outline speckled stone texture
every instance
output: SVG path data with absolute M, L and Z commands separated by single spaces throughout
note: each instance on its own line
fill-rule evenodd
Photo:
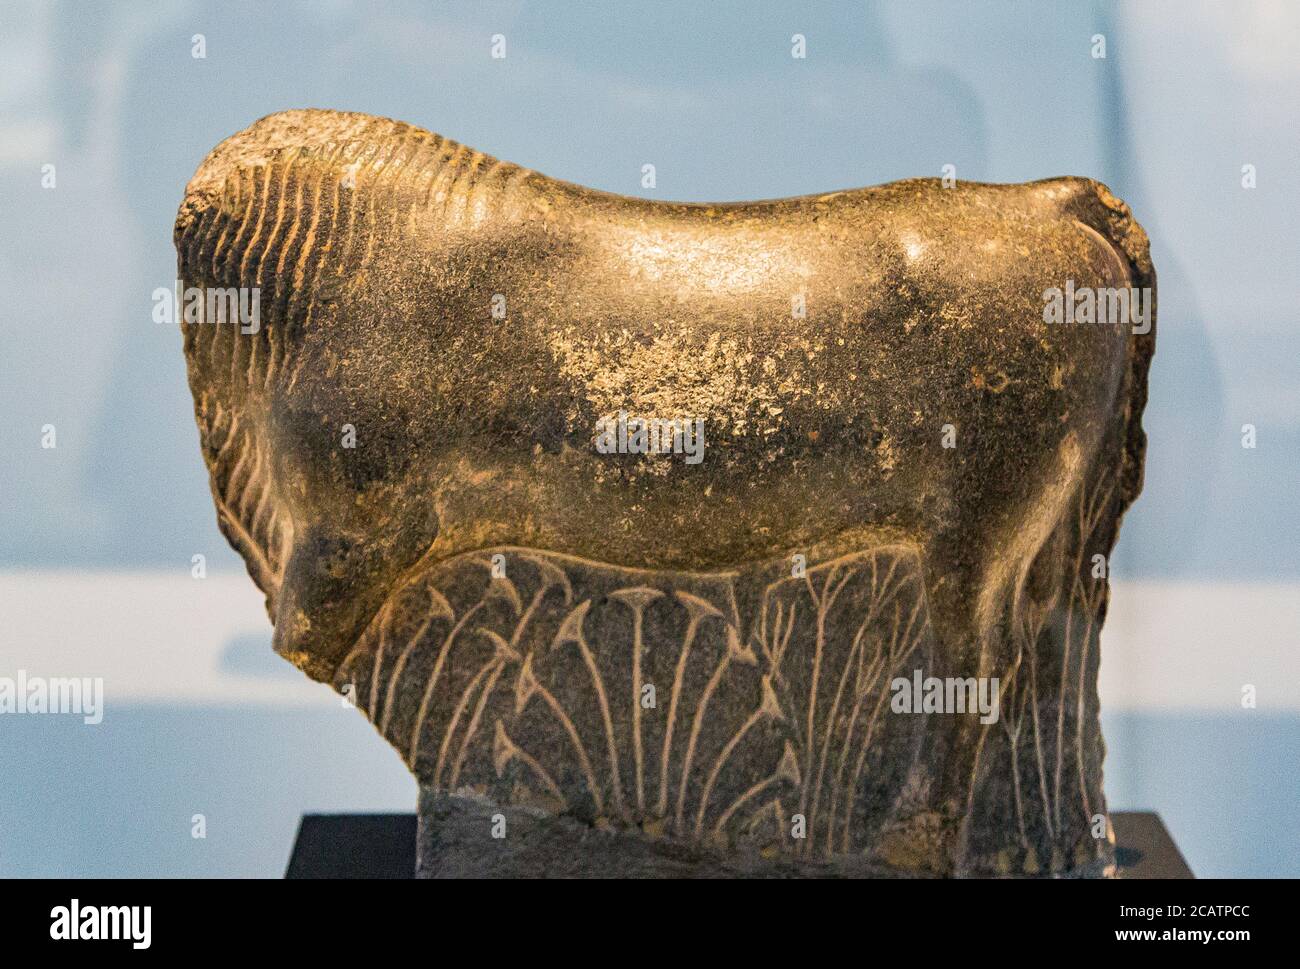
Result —
M 755 203 L 681 204 L 614 196 L 557 181 L 393 120 L 323 110 L 273 114 L 217 146 L 190 181 L 175 224 L 181 281 L 204 292 L 257 288 L 257 326 L 215 319 L 210 299 L 183 325 L 186 357 L 219 523 L 266 595 L 278 653 L 356 702 L 422 785 L 421 871 L 425 874 L 708 874 L 1097 875 L 1113 870 L 1095 686 L 1110 556 L 1122 514 L 1139 493 L 1145 440 L 1140 423 L 1154 338 L 1154 276 L 1144 232 L 1104 186 L 1079 177 L 1003 186 L 916 179 L 865 189 Z M 621 414 L 699 427 L 702 460 L 602 447 L 601 428 Z M 1051 290 L 1146 293 L 1147 317 L 1066 322 L 1044 312 Z M 912 712 L 901 698 L 931 678 L 997 688 L 994 716 L 949 707 Z

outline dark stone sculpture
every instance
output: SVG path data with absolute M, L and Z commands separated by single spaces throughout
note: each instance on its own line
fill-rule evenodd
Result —
M 1104 874 L 1113 868 L 1095 684 L 1110 553 L 1121 516 L 1141 488 L 1146 373 L 1154 342 L 1154 276 L 1144 232 L 1102 184 L 1074 177 L 1008 186 L 917 180 L 823 195 L 742 204 L 668 204 L 595 192 L 498 161 L 416 127 L 365 115 L 293 110 L 268 117 L 217 146 L 190 182 L 175 225 L 181 281 L 199 294 L 183 330 L 196 415 L 221 527 L 266 595 L 278 653 L 354 699 L 421 782 L 421 874 Z M 230 297 L 256 288 L 257 321 L 232 317 Z

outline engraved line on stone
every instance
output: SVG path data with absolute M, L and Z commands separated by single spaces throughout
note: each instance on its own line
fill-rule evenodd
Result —
M 854 693 L 857 698 L 850 713 L 840 751 L 839 762 L 831 781 L 831 798 L 828 810 L 828 835 L 825 853 L 829 856 L 833 850 L 835 821 L 839 799 L 843 791 L 844 772 L 862 704 L 862 699 L 869 694 L 877 678 L 886 668 L 886 658 L 881 641 L 877 639 L 870 667 L 865 665 L 866 647 L 859 649 L 854 684 Z M 895 641 L 898 634 L 899 610 L 895 597 L 910 582 L 915 581 L 915 576 L 902 576 L 891 592 L 889 584 L 899 560 L 895 557 L 885 580 L 881 585 L 879 597 L 873 597 L 872 621 L 878 620 L 880 611 L 892 603 L 894 607 L 895 620 L 891 643 Z M 920 612 L 920 598 L 914 605 L 913 618 Z M 873 556 L 873 591 L 875 587 L 876 560 Z M 910 620 L 908 629 L 904 634 L 905 641 L 911 634 Z
M 516 586 L 507 576 L 493 576 L 485 593 L 485 598 L 500 598 L 510 603 L 513 613 L 517 616 L 521 614 L 523 608 L 522 601 Z M 479 562 L 490 574 L 492 567 L 490 559 L 484 559 Z
M 537 680 L 532 667 L 533 655 L 531 651 L 525 658 L 516 686 L 515 717 L 521 716 L 534 694 L 541 697 L 560 723 L 572 742 L 593 799 L 595 812 L 598 816 L 604 813 L 603 796 L 586 749 L 576 728 L 564 708 L 549 690 Z
M 240 478 L 246 464 L 251 449 L 248 436 L 243 430 L 241 425 L 236 449 L 234 453 L 235 461 L 222 487 L 222 497 L 228 508 L 240 492 Z
M 431 189 L 432 193 L 432 204 L 431 211 L 436 221 L 444 225 L 448 224 L 448 210 L 447 199 L 449 189 L 454 183 L 461 165 L 474 152 L 465 145 L 453 142 L 449 142 L 453 147 L 440 172 L 438 178 Z
M 1021 844 L 1026 853 L 1031 851 L 1025 823 L 1023 795 L 1019 767 L 1019 743 L 1021 730 L 1024 722 L 1024 712 L 1028 697 L 1028 692 L 1020 688 L 1019 675 L 1025 651 L 1022 638 L 1017 636 L 1017 655 L 1007 670 L 1004 694 L 1010 701 L 1004 704 L 1004 712 L 1001 721 L 1009 743 L 1013 786 L 1013 800 Z
M 1065 628 L 1062 640 L 1062 656 L 1058 690 L 1059 701 L 1056 729 L 1056 753 L 1053 784 L 1053 815 L 1056 826 L 1060 827 L 1060 792 L 1063 761 L 1064 723 L 1067 692 L 1066 686 L 1069 674 L 1073 635 L 1074 604 L 1073 599 L 1067 604 Z M 1083 489 L 1075 497 L 1078 510 L 1078 538 L 1071 587 L 1072 595 L 1081 569 L 1086 548 L 1084 529 L 1084 508 L 1086 501 Z M 1030 642 L 1033 648 L 1037 648 L 1039 629 L 1035 628 Z M 1055 586 L 1059 587 L 1060 577 L 1055 577 Z
M 445 596 L 430 583 L 426 589 L 429 599 L 429 604 L 421 625 L 410 638 L 400 654 L 389 679 L 386 691 L 383 718 L 379 728 L 382 735 L 388 736 L 395 700 L 396 688 L 405 671 L 406 666 L 412 653 L 423 640 L 434 620 L 441 619 L 450 623 L 455 621 L 454 611 Z
M 526 186 L 529 177 L 532 173 L 527 169 L 517 165 L 503 163 L 502 170 L 504 174 L 500 186 L 498 194 L 498 203 L 500 212 L 506 217 L 514 220 L 519 218 L 521 190 Z
M 279 243 L 273 286 L 268 303 L 269 319 L 254 338 L 249 364 L 248 380 L 251 386 L 257 373 L 255 360 L 257 347 L 261 334 L 265 334 L 268 347 L 268 357 L 263 367 L 263 386 L 268 386 L 276 371 L 277 361 L 283 354 L 283 336 L 282 325 L 287 319 L 287 310 L 293 287 L 286 278 L 286 270 L 290 260 L 294 260 L 295 246 L 301 248 L 300 236 L 304 231 L 304 198 L 317 170 L 315 159 L 308 157 L 289 173 L 294 195 L 283 240 Z
M 390 622 L 394 608 L 393 600 L 389 600 L 381 609 L 377 616 L 378 630 L 378 641 L 373 662 L 368 709 L 368 713 L 372 722 L 377 722 L 378 708 L 378 692 L 387 644 Z
M 405 208 L 399 204 L 393 204 L 391 230 L 393 234 L 399 233 L 412 224 L 411 217 L 416 210 L 422 195 L 420 179 L 428 177 L 440 150 L 439 140 L 436 136 L 420 131 L 421 136 L 416 148 L 406 165 L 408 176 L 404 181 L 402 195 L 407 202 Z
M 204 280 L 203 270 L 213 251 L 209 246 L 215 246 L 216 240 L 224 234 L 225 228 L 229 223 L 230 214 L 223 211 L 223 205 L 218 201 L 216 204 L 209 203 L 189 227 L 185 266 L 194 273 L 196 284 L 202 284 Z M 225 189 L 223 185 L 218 194 L 224 197 Z
M 1027 645 L 1030 662 L 1030 705 L 1035 754 L 1041 799 L 1044 809 L 1042 815 L 1049 842 L 1055 842 L 1055 828 L 1048 782 L 1045 757 L 1042 744 L 1042 732 L 1039 714 L 1037 644 L 1031 643 Z
M 305 174 L 306 189 L 310 195 L 310 218 L 303 238 L 299 245 L 292 273 L 292 282 L 285 297 L 276 294 L 275 320 L 279 326 L 277 342 L 280 347 L 278 360 L 274 353 L 264 376 L 264 387 L 269 388 L 273 380 L 285 365 L 290 356 L 290 334 L 295 321 L 299 319 L 304 298 L 310 299 L 311 295 L 306 292 L 306 273 L 316 248 L 316 237 L 322 209 L 322 189 L 326 174 L 332 172 L 342 145 L 336 142 L 332 151 L 324 155 L 322 159 L 314 159 Z M 301 209 L 295 221 L 301 221 Z
M 400 231 L 402 207 L 400 203 L 403 198 L 415 196 L 408 173 L 413 172 L 417 175 L 428 165 L 431 147 L 435 142 L 435 137 L 417 127 L 409 127 L 403 139 L 403 150 L 390 162 L 385 198 L 389 203 L 390 216 L 389 231 L 390 236 Z
M 1047 613 L 1025 609 L 1023 618 L 1015 623 L 1014 630 L 1022 656 L 1026 653 L 1030 654 L 1030 673 L 1036 680 L 1037 672 L 1036 656 L 1041 634 L 1047 619 Z M 1052 802 L 1044 790 L 1043 795 L 1043 812 L 1048 826 L 1056 822 L 1056 814 L 1053 813 Z M 1031 683 L 1030 700 L 1036 702 L 1036 683 Z M 1037 735 L 1037 725 L 1035 722 L 1035 748 L 1041 749 Z M 1040 772 L 1043 758 L 1039 753 Z M 1019 775 L 1019 765 L 1015 765 L 1015 770 Z
M 348 268 L 359 276 L 364 276 L 369 265 L 377 235 L 376 229 L 377 223 L 376 211 L 382 200 L 378 190 L 380 182 L 390 163 L 401 147 L 401 138 L 378 139 L 379 150 L 354 176 L 355 194 L 365 202 L 358 218 L 362 225 L 361 236 L 365 244 L 356 263 Z
M 337 671 L 340 675 L 355 662 L 369 652 L 370 646 L 373 621 L 373 616 L 364 628 L 351 649 L 340 662 Z
M 1103 250 L 1111 259 L 1112 269 L 1117 271 L 1118 280 L 1116 286 L 1123 287 L 1131 286 L 1132 280 L 1132 266 L 1129 258 L 1116 242 L 1106 237 L 1094 227 L 1075 217 L 1073 224 L 1080 229 L 1084 236 Z
M 272 546 L 268 540 L 270 536 L 273 483 L 273 478 L 268 468 L 264 474 L 260 475 L 259 496 L 252 515 L 251 522 L 252 530 L 270 553 Z
M 759 824 L 763 822 L 765 813 L 771 815 L 772 823 L 778 828 L 784 827 L 786 815 L 783 803 L 779 796 L 759 807 L 751 817 L 746 828 L 752 834 Z M 797 775 L 797 757 L 795 765 Z
M 222 252 L 228 236 L 232 230 L 238 231 L 239 226 L 237 218 L 241 196 L 243 177 L 242 168 L 226 176 L 220 193 L 221 201 L 217 207 L 217 213 L 220 217 L 221 229 L 214 242 L 211 253 L 205 255 L 201 247 L 195 254 L 194 269 L 197 271 L 211 263 L 211 279 L 219 281 L 218 268 L 218 257 Z
M 441 139 L 435 136 L 426 149 L 426 157 L 422 158 L 417 176 L 410 190 L 404 218 L 399 218 L 400 208 L 395 209 L 394 226 L 403 226 L 409 231 L 417 231 L 422 224 L 421 217 L 427 214 L 427 206 L 428 192 L 436 177 L 444 151 L 444 146 Z
M 617 750 L 611 714 L 601 674 L 587 643 L 582 628 L 583 621 L 591 605 L 589 598 L 581 603 L 566 616 L 557 632 L 552 648 L 571 642 L 576 644 L 588 669 L 601 713 L 606 736 L 607 750 L 611 768 L 612 791 L 615 809 L 626 821 L 628 814 L 623 796 Z
M 527 609 L 519 615 L 511 638 L 508 643 L 496 632 L 489 630 L 481 630 L 497 644 L 498 654 L 502 660 L 502 664 L 490 679 L 481 695 L 479 704 L 471 721 L 452 771 L 449 787 L 454 790 L 468 750 L 470 740 L 474 734 L 486 702 L 507 662 L 517 662 L 520 658 L 518 647 L 524 632 L 550 587 L 543 583 L 534 594 Z
M 706 600 L 685 591 L 677 590 L 674 595 L 688 610 L 688 625 L 683 637 L 683 645 L 676 664 L 662 748 L 659 793 L 656 811 L 659 817 L 666 817 L 668 810 L 669 766 L 678 705 L 683 686 L 685 671 L 699 625 L 707 618 L 723 618 L 723 613 Z
M 866 611 L 866 615 L 854 635 L 849 652 L 843 663 L 835 694 L 826 720 L 816 774 L 812 782 L 813 799 L 809 813 L 808 852 L 813 851 L 816 835 L 816 821 L 819 816 L 822 789 L 828 755 L 834 736 L 837 719 L 854 661 L 862 649 L 867 631 L 875 620 L 876 603 L 874 599 Z M 828 820 L 828 849 L 833 840 L 833 822 Z M 873 557 L 873 570 L 876 565 Z
M 464 187 L 462 207 L 462 222 L 469 228 L 477 227 L 485 220 L 487 213 L 487 203 L 492 193 L 493 185 L 493 171 L 500 163 L 478 152 L 474 167 Z
M 450 630 L 441 645 L 432 671 L 426 684 L 413 724 L 407 755 L 408 768 L 414 769 L 419 751 L 419 739 L 429 715 L 429 708 L 446 659 L 454 641 L 466 624 L 486 603 L 485 599 L 474 604 Z
M 564 605 L 571 605 L 573 592 L 571 582 L 563 569 L 548 561 L 544 557 L 529 552 L 511 549 L 506 549 L 512 554 L 530 563 L 538 572 L 546 588 L 560 588 L 564 596 Z
M 879 553 L 870 557 L 871 573 L 871 595 L 864 620 L 856 632 L 848 655 L 845 660 L 825 730 L 816 777 L 813 783 L 813 799 L 809 824 L 809 841 L 815 839 L 815 820 L 819 815 L 823 781 L 840 707 L 855 659 L 859 660 L 857 669 L 859 682 L 855 682 L 856 692 L 860 698 L 861 657 L 865 652 L 866 632 L 877 620 L 881 611 L 905 584 L 904 579 L 891 591 L 890 586 L 901 556 L 891 556 L 890 565 L 883 582 L 879 582 Z M 839 792 L 839 781 L 832 776 L 830 808 L 828 812 L 826 854 L 831 855 L 834 839 L 834 820 Z M 852 736 L 851 727 L 841 742 L 848 744 Z
M 262 449 L 257 446 L 255 439 L 250 437 L 249 448 L 253 455 L 245 481 L 241 483 L 239 490 L 235 498 L 235 507 L 241 521 L 249 523 L 251 529 L 252 520 L 248 510 L 249 498 L 257 493 L 259 481 L 262 475 L 264 456 Z
M 224 490 L 218 481 L 218 486 L 214 491 L 214 500 L 217 506 L 219 520 L 224 521 L 227 529 L 234 534 L 235 540 L 239 547 L 246 550 L 253 560 L 253 576 L 259 587 L 265 590 L 270 594 L 273 589 L 278 587 L 278 581 L 272 586 L 272 577 L 276 575 L 262 550 L 227 503 Z M 242 463 L 247 452 L 247 447 L 243 445 L 241 434 L 240 454 L 238 462 Z
M 528 766 L 551 792 L 559 803 L 561 812 L 568 810 L 567 800 L 563 795 L 559 787 L 539 762 L 524 751 L 510 739 L 500 719 L 495 724 L 493 747 L 494 767 L 498 776 L 502 776 L 511 759 L 518 759 Z
M 449 139 L 441 138 L 438 149 L 428 167 L 430 176 L 424 184 L 424 192 L 418 203 L 423 213 L 427 214 L 432 210 L 434 186 L 438 184 L 450 161 L 461 148 L 459 144 Z
M 1083 570 L 1083 558 L 1087 551 L 1086 528 L 1084 524 L 1084 497 L 1081 489 L 1076 501 L 1079 510 L 1078 529 L 1074 562 L 1074 573 L 1070 580 L 1070 601 L 1066 603 L 1065 618 L 1065 631 L 1061 638 L 1061 678 L 1057 688 L 1057 751 L 1052 783 L 1053 817 L 1059 830 L 1061 826 L 1061 768 L 1065 760 L 1065 729 L 1066 683 L 1070 675 L 1070 654 L 1073 650 L 1074 636 L 1075 593 L 1079 587 L 1079 572 Z M 1045 617 L 1039 615 L 1032 639 L 1032 648 L 1036 649 L 1040 629 Z M 1080 645 L 1079 663 L 1080 679 L 1082 683 L 1082 672 L 1088 668 Z M 1060 588 L 1061 576 L 1057 574 L 1054 587 Z M 1087 632 L 1083 639 L 1087 642 Z
M 178 252 L 182 257 L 180 266 L 194 272 L 194 284 L 198 285 L 203 279 L 203 273 L 199 268 L 207 258 L 208 245 L 219 233 L 218 228 L 221 224 L 221 216 L 220 207 L 208 204 L 191 218 L 181 236 L 181 247 Z
M 436 224 L 449 225 L 449 213 L 448 198 L 451 187 L 455 184 L 459 171 L 465 160 L 472 156 L 473 150 L 462 144 L 454 142 L 448 142 L 453 147 L 441 169 L 438 177 L 431 187 L 432 204 L 430 210 Z
M 645 809 L 641 703 L 642 675 L 641 663 L 643 646 L 643 612 L 648 604 L 664 595 L 660 591 L 645 587 L 616 590 L 609 597 L 627 606 L 633 612 L 632 653 L 632 733 L 634 753 L 636 798 L 638 812 L 643 813 Z
M 391 200 L 396 196 L 395 187 L 400 185 L 400 175 L 413 154 L 418 151 L 420 143 L 420 128 L 406 128 L 398 137 L 392 151 L 375 172 L 369 190 L 374 202 L 368 209 L 366 249 L 361 261 L 363 272 L 371 265 L 375 245 L 382 234 L 378 230 L 382 215 L 381 204 Z
M 301 353 L 294 355 L 288 352 L 289 347 L 302 341 L 305 335 L 311 333 L 310 326 L 319 297 L 319 280 L 326 267 L 338 228 L 342 189 L 338 169 L 345 153 L 343 145 L 336 158 L 332 156 L 329 166 L 319 168 L 315 176 L 316 188 L 313 219 L 300 261 L 295 271 L 295 291 L 284 321 L 282 340 L 287 351 L 281 362 L 280 373 L 283 374 L 287 366 L 296 366 Z M 327 193 L 322 191 L 322 184 L 328 176 L 329 184 L 328 203 L 323 203 Z M 321 224 L 322 208 L 328 212 Z
M 218 253 L 214 252 L 213 261 L 215 268 L 214 279 L 238 287 L 248 285 L 243 275 L 243 265 L 249 254 L 250 238 L 261 228 L 261 221 L 264 217 L 272 172 L 270 164 L 246 169 L 240 168 L 240 179 L 247 177 L 249 184 L 247 192 L 247 206 L 239 218 L 238 229 L 222 256 L 221 263 L 217 268 Z M 215 361 L 218 347 L 226 346 L 220 328 L 214 325 L 207 353 L 209 363 Z M 231 334 L 231 342 L 236 338 Z
M 471 151 L 467 157 L 466 163 L 458 172 L 456 178 L 448 192 L 447 207 L 447 220 L 452 226 L 468 226 L 470 193 L 475 183 L 477 172 L 481 167 L 486 156 L 476 151 Z
M 504 642 L 499 635 L 482 627 L 476 627 L 475 632 L 489 639 L 495 645 L 491 656 L 483 663 L 462 692 L 459 698 L 444 732 L 432 778 L 434 788 L 441 787 L 439 779 L 442 774 L 450 748 L 461 719 L 468 708 L 471 698 L 481 685 L 502 662 L 502 658 L 499 644 Z
M 899 602 L 895 601 L 895 619 L 890 639 L 889 652 L 890 659 L 885 670 L 900 669 L 915 650 L 920 640 L 920 630 L 913 636 L 912 629 L 925 603 L 924 597 L 919 595 L 913 606 L 901 640 L 908 645 L 906 649 L 895 655 L 900 643 L 899 634 L 900 617 Z M 864 728 L 864 734 L 848 787 L 849 791 L 857 791 L 866 756 L 871 747 L 871 742 L 889 691 L 881 687 L 877 692 L 877 701 Z M 850 851 L 853 797 L 846 797 L 843 827 L 842 852 Z M 859 698 L 860 705 L 869 694 L 864 693 Z M 845 755 L 851 749 L 846 740 Z M 926 629 L 927 625 L 923 624 L 921 628 Z
M 355 271 L 351 263 L 351 257 L 356 244 L 357 228 L 360 217 L 358 210 L 369 203 L 370 195 L 362 191 L 358 176 L 381 152 L 386 144 L 383 140 L 360 140 L 361 149 L 348 165 L 348 171 L 353 175 L 351 188 L 346 190 L 346 225 L 334 263 L 334 276 L 339 286 L 345 285 L 344 281 Z M 285 388 L 289 394 L 295 389 L 309 355 L 300 352 L 295 357 Z M 314 292 L 303 328 L 305 333 L 317 300 Z M 322 262 L 322 273 L 326 262 L 324 256 Z M 362 138 L 369 132 L 363 131 Z M 340 203 L 344 196 L 340 195 Z
M 488 164 L 486 169 L 480 172 L 474 184 L 470 190 L 467 202 L 471 227 L 479 227 L 493 214 L 495 208 L 493 204 L 500 197 L 503 184 L 513 167 L 490 156 L 480 155 Z
M 270 561 L 273 546 L 269 526 L 269 512 L 272 502 L 274 480 L 269 468 L 270 460 L 259 443 L 257 447 L 259 458 L 254 475 L 246 489 L 245 494 L 257 496 L 250 513 L 241 505 L 241 514 L 249 524 L 249 530 Z
M 231 233 L 223 232 L 210 253 L 211 277 L 215 281 L 228 283 L 232 281 L 238 286 L 236 256 L 239 252 L 240 240 L 251 228 L 252 216 L 256 202 L 258 169 L 247 166 L 239 166 L 232 176 L 236 184 L 235 201 L 228 227 Z M 197 273 L 203 262 L 202 252 L 191 249 L 187 254 L 187 269 Z
M 254 179 L 253 192 L 250 198 L 250 210 L 232 245 L 230 255 L 232 259 L 238 257 L 238 263 L 234 268 L 234 278 L 239 285 L 255 285 L 256 281 L 250 274 L 250 262 L 257 255 L 256 246 L 265 222 L 271 199 L 271 181 L 276 172 L 275 166 L 268 160 L 252 170 L 262 176 Z
M 783 719 L 783 715 L 771 685 L 770 676 L 764 675 L 761 679 L 761 700 L 759 708 L 751 714 L 723 748 L 709 773 L 700 797 L 694 831 L 696 838 L 701 836 L 708 806 L 712 796 L 713 788 L 722 770 L 736 748 L 747 733 L 765 718 Z
M 798 785 L 802 783 L 799 771 L 797 756 L 787 739 L 784 745 L 782 755 L 777 768 L 772 775 L 754 784 L 739 796 L 720 816 L 713 828 L 715 836 L 723 835 L 727 824 L 735 813 L 746 803 L 773 785 L 785 781 Z
M 283 178 L 283 169 L 278 167 L 272 158 L 261 165 L 262 177 L 260 184 L 255 183 L 250 214 L 255 213 L 255 218 L 251 218 L 250 234 L 244 243 L 235 275 L 236 286 L 260 286 L 258 275 L 250 272 L 250 266 L 254 259 L 260 261 L 264 255 L 264 250 L 259 244 L 271 205 L 272 181 L 277 174 Z M 233 360 L 237 352 L 238 338 L 233 332 L 228 343 L 222 340 L 221 328 L 214 326 L 209 352 L 209 359 L 216 362 L 218 349 L 223 348 L 229 352 Z M 238 235 L 232 248 L 232 257 L 239 244 Z
M 509 663 L 519 661 L 520 655 L 495 631 L 483 628 L 477 631 L 491 639 L 497 648 L 497 662 L 481 692 L 461 743 L 460 750 L 453 765 L 446 789 L 453 790 L 457 789 L 460 774 L 472 739 L 475 735 L 484 711 L 500 677 Z
M 251 285 L 273 292 L 279 288 L 275 279 L 265 278 L 264 274 L 268 267 L 268 261 L 277 255 L 278 242 L 285 220 L 288 191 L 291 179 L 295 180 L 294 163 L 302 154 L 304 149 L 300 146 L 294 146 L 280 154 L 275 164 L 280 173 L 276 203 L 276 215 L 265 241 L 258 245 L 256 238 L 252 244 L 258 251 L 257 264 Z M 243 341 L 236 339 L 232 342 L 231 377 L 233 382 Z M 255 357 L 258 340 L 251 340 L 250 357 Z M 250 359 L 250 372 L 255 363 Z
M 699 736 L 711 698 L 721 682 L 733 659 L 739 652 L 735 627 L 728 623 L 726 630 L 726 642 L 721 656 L 697 704 L 680 775 L 678 795 L 675 814 L 676 828 L 679 833 L 685 834 L 684 808 L 686 795 Z
M 840 568 L 839 563 L 833 563 L 828 567 L 820 598 L 814 594 L 814 602 L 816 606 L 815 645 L 808 704 L 804 775 L 806 779 L 812 777 L 812 760 L 814 755 L 816 731 L 816 710 L 824 652 L 826 647 L 825 624 L 830 608 L 851 577 L 852 572 L 848 569 L 832 591 L 831 584 L 836 578 Z M 800 794 L 799 811 L 806 814 L 808 790 L 806 783 Z M 798 850 L 803 853 L 810 849 L 809 841 L 813 833 L 810 821 L 809 837 L 801 843 Z M 811 595 L 813 589 L 810 572 L 804 575 Z
M 846 792 L 841 850 L 847 852 L 851 845 L 851 824 L 854 801 L 853 792 L 857 790 L 866 756 L 870 752 L 872 739 L 889 692 L 883 682 L 877 689 L 876 678 L 895 669 L 899 669 L 914 648 L 917 641 L 911 634 L 912 628 L 921 610 L 922 601 L 919 597 L 913 604 L 906 628 L 902 633 L 901 641 L 912 644 L 908 649 L 896 655 L 900 641 L 901 607 L 898 601 L 893 602 L 893 621 L 887 653 L 876 658 L 867 670 L 851 716 L 851 725 L 842 749 L 839 773 L 843 770 L 854 748 L 853 735 L 865 701 L 875 692 L 876 701 L 864 725 L 862 739 L 857 747 L 858 755 Z M 834 813 L 828 828 L 830 842 L 834 840 Z

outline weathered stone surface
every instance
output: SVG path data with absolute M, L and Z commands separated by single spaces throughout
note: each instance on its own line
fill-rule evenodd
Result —
M 1154 302 L 1141 320 L 1057 321 L 1044 310 L 1048 292 L 1155 291 L 1145 235 L 1124 206 L 1098 183 L 1072 177 L 1011 186 L 921 181 L 768 202 L 706 205 L 653 202 L 598 193 L 500 162 L 415 127 L 362 115 L 312 111 L 274 114 L 218 146 L 191 180 L 175 226 L 181 279 L 207 296 L 230 286 L 259 289 L 257 324 L 190 318 L 184 344 L 220 524 L 266 595 L 278 653 L 353 698 L 421 781 L 422 810 L 425 874 L 470 873 L 479 830 L 483 873 L 627 873 L 661 874 L 1098 874 L 1112 866 L 1095 684 L 1109 557 L 1121 515 L 1140 490 L 1146 373 L 1154 341 Z M 601 422 L 622 413 L 697 427 L 701 453 L 608 453 Z M 905 710 L 931 676 L 998 690 L 991 714 Z M 505 820 L 504 846 L 487 831 L 494 813 Z

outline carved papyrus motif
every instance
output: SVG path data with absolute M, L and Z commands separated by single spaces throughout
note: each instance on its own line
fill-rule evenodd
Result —
M 506 803 L 523 803 L 580 816 L 596 825 L 637 826 L 651 835 L 723 847 L 738 843 L 824 857 L 868 848 L 877 829 L 892 818 L 892 805 L 881 790 L 902 790 L 922 739 L 921 720 L 890 715 L 890 681 L 918 670 L 928 673 L 933 643 L 915 552 L 901 546 L 835 559 L 795 577 L 773 578 L 774 566 L 751 576 L 654 573 L 603 566 L 570 557 L 515 549 L 490 550 L 442 563 L 414 581 L 381 612 L 339 672 L 338 685 L 350 684 L 362 708 L 426 786 L 451 792 L 469 790 Z M 758 586 L 751 613 L 738 586 Z M 788 833 L 796 815 L 805 818 L 803 837 Z M 858 794 L 865 783 L 874 790 L 870 803 Z

